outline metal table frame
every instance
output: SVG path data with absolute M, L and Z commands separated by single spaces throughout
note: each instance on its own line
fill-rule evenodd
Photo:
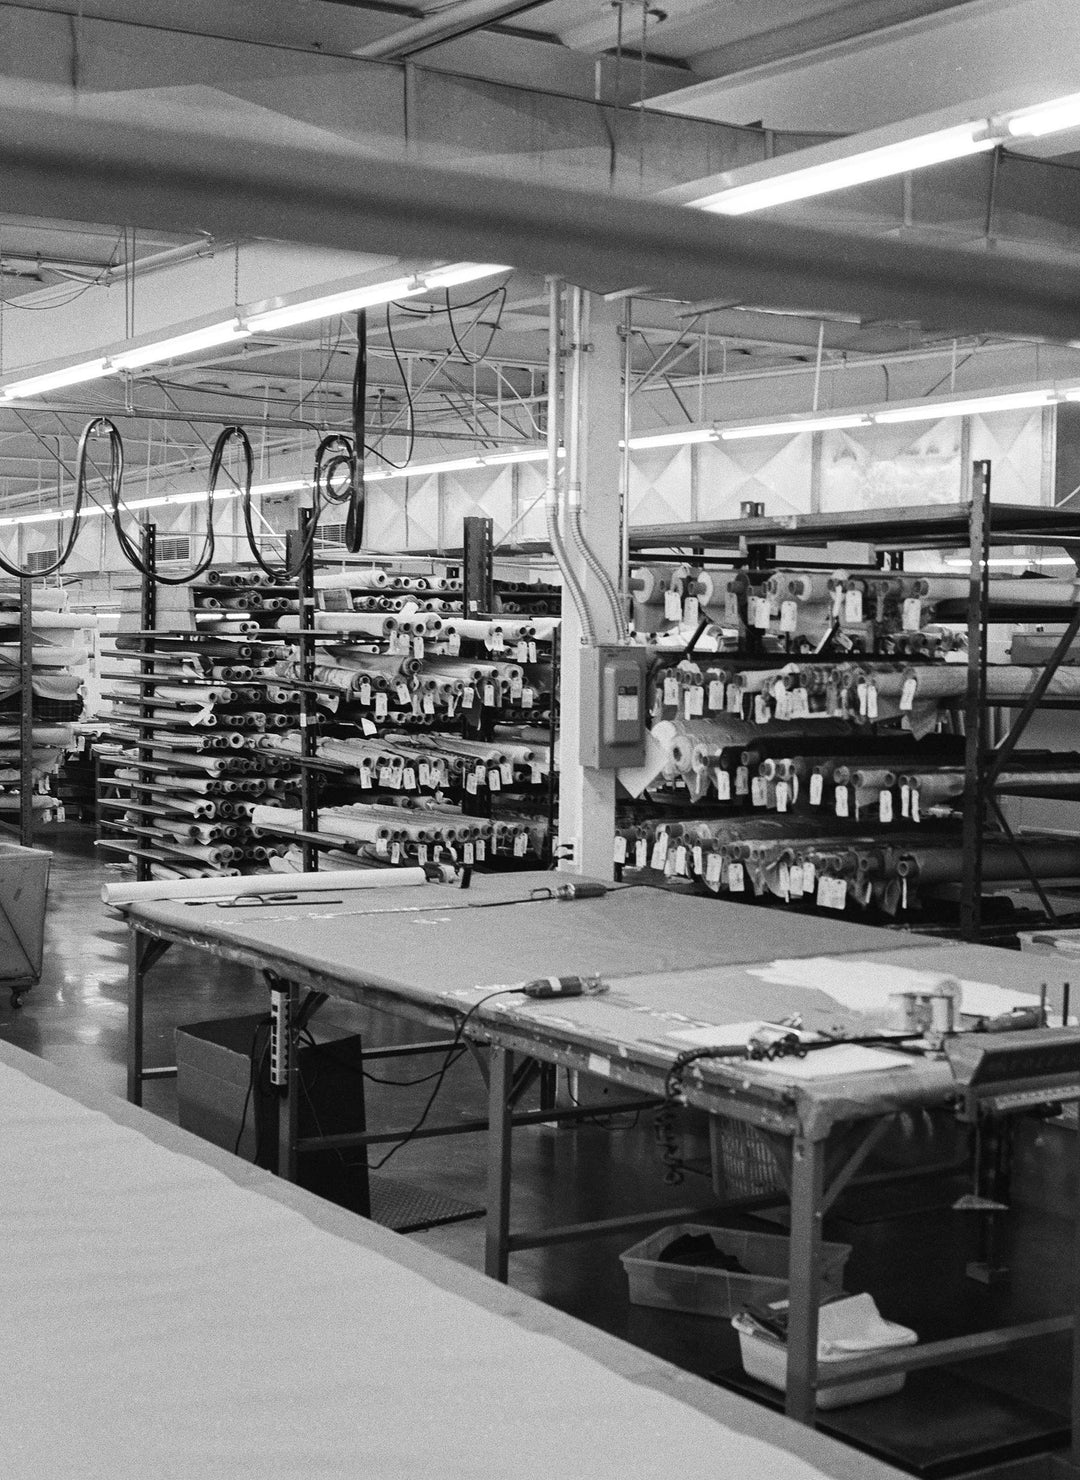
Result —
M 998 1353 L 1051 1334 L 1073 1330 L 1073 1441 L 1069 1456 L 1040 1457 L 1038 1472 L 1080 1477 L 1080 1337 L 1073 1316 L 1062 1316 L 920 1345 L 867 1360 L 831 1364 L 829 1375 L 818 1375 L 817 1350 L 823 1220 L 828 1209 L 858 1171 L 896 1113 L 911 1106 L 947 1103 L 956 1093 L 950 1072 L 943 1063 L 919 1078 L 904 1101 L 884 1110 L 871 1094 L 846 1093 L 840 1104 L 811 1084 L 798 1089 L 756 1080 L 748 1069 L 706 1060 L 694 1064 L 685 1079 L 685 1100 L 711 1115 L 741 1120 L 787 1140 L 791 1147 L 789 1196 L 791 1207 L 786 1415 L 802 1424 L 814 1424 L 817 1389 L 859 1377 L 910 1370 Z M 430 1134 L 489 1129 L 485 1269 L 492 1278 L 506 1283 L 510 1252 L 584 1238 L 599 1237 L 690 1217 L 701 1209 L 683 1208 L 530 1232 L 511 1231 L 512 1130 L 516 1123 L 578 1119 L 595 1113 L 595 1107 L 518 1113 L 515 1108 L 537 1065 L 550 1064 L 605 1077 L 652 1102 L 662 1099 L 668 1062 L 660 1050 L 610 1058 L 610 1048 L 573 1042 L 553 1025 L 495 1021 L 477 1014 L 466 1035 L 475 1043 L 488 1045 L 488 1121 L 428 1128 Z M 262 972 L 274 986 L 287 988 L 293 1024 L 303 988 L 339 995 L 341 983 L 325 970 L 291 964 L 286 982 L 274 950 L 225 943 L 196 930 L 129 917 L 128 1100 L 141 1105 L 144 1081 L 176 1075 L 175 1068 L 146 1068 L 143 1053 L 143 1012 L 146 974 L 172 943 L 185 944 Z M 402 1133 L 359 1133 L 320 1139 L 298 1136 L 298 1055 L 288 1054 L 288 1074 L 279 1117 L 279 1165 L 283 1176 L 294 1182 L 301 1150 L 400 1139 Z M 460 1017 L 460 1009 L 420 1003 L 376 984 L 358 994 L 352 982 L 347 999 L 444 1029 Z M 641 1098 L 605 1110 L 642 1107 Z M 1075 1263 L 1080 1270 L 1080 1223 L 1078 1219 Z

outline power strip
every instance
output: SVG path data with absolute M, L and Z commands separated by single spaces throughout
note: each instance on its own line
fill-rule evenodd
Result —
M 270 1081 L 273 1086 L 287 1086 L 291 1033 L 290 1010 L 290 991 L 286 988 L 272 986 L 270 996 L 271 1027 L 270 1032 Z

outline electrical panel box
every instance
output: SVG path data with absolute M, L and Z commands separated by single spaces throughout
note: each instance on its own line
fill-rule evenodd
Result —
M 580 707 L 581 730 L 579 758 L 583 766 L 602 770 L 644 764 L 647 721 L 647 676 L 649 655 L 644 648 L 612 645 L 602 645 L 585 649 L 582 654 L 582 681 Z

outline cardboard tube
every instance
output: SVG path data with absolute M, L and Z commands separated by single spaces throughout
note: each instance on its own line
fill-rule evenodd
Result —
M 322 893 L 336 890 L 425 884 L 426 877 L 422 867 L 317 872 L 305 874 L 271 874 L 243 879 L 239 884 L 217 878 L 165 881 L 106 883 L 101 890 L 103 903 L 119 908 L 132 904 L 169 900 L 235 898 L 237 894 Z

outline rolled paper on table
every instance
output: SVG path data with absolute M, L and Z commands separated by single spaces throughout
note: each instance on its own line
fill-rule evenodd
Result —
M 239 887 L 230 883 L 223 888 L 222 879 L 186 879 L 171 886 L 168 881 L 152 881 L 144 883 L 107 883 L 102 890 L 102 901 L 117 908 L 129 904 L 168 900 L 231 898 L 239 893 L 254 892 L 265 895 L 284 893 L 325 893 L 340 889 L 373 888 L 424 884 L 427 879 L 422 868 L 395 868 L 320 872 L 304 874 L 271 874 L 245 879 Z

